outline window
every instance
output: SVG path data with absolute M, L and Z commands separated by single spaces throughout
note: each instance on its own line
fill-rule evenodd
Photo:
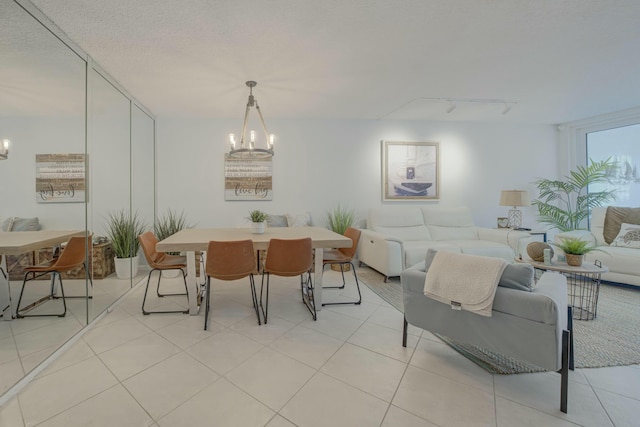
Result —
M 597 162 L 610 158 L 617 163 L 617 169 L 611 173 L 607 183 L 590 186 L 589 191 L 616 190 L 615 206 L 640 206 L 640 124 L 631 125 L 596 131 L 586 133 L 587 158 Z

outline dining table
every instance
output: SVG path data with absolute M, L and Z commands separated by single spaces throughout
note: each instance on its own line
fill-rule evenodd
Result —
M 226 241 L 251 240 L 256 251 L 267 250 L 271 239 L 290 239 L 311 238 L 315 254 L 314 267 L 314 294 L 316 310 L 321 310 L 322 303 L 323 250 L 330 248 L 344 248 L 351 247 L 353 243 L 351 239 L 325 228 L 313 227 L 267 227 L 263 234 L 254 234 L 251 228 L 246 227 L 224 228 L 198 228 L 184 229 L 159 242 L 156 246 L 156 252 L 184 252 L 186 255 L 189 304 L 189 313 L 196 316 L 199 312 L 199 302 L 198 293 L 200 292 L 199 279 L 196 275 L 196 252 L 205 253 L 210 241 Z M 201 268 L 200 275 L 206 274 Z
M 2 262 L 1 266 L 8 276 L 6 278 L 0 273 L 0 311 L 4 320 L 9 321 L 13 319 L 15 314 L 13 310 L 10 288 L 9 272 L 7 266 L 7 255 L 17 255 L 37 250 L 43 248 L 56 246 L 61 244 L 76 236 L 80 237 L 85 236 L 86 231 L 82 230 L 41 230 L 37 231 L 0 232 L 0 255 L 2 255 Z

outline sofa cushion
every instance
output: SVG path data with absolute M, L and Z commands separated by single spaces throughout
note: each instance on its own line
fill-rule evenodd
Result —
M 288 220 L 286 215 L 276 215 L 268 214 L 266 220 L 267 226 L 270 227 L 287 227 L 288 225 Z
M 451 240 L 446 242 L 446 243 L 457 246 L 460 248 L 463 253 L 468 254 L 481 256 L 496 257 L 502 258 L 510 262 L 513 262 L 515 258 L 515 252 L 507 245 L 491 241 L 477 240 Z
M 472 217 L 468 208 L 464 207 L 445 208 L 439 207 L 424 207 L 421 209 L 424 221 L 427 226 L 432 239 L 437 241 L 448 240 L 469 240 L 478 239 L 477 231 Z
M 428 259 L 430 266 L 433 256 L 440 250 L 444 250 L 457 253 L 462 253 L 459 247 L 451 245 L 446 242 L 422 241 L 412 241 L 410 242 L 404 242 L 405 262 L 405 266 L 412 266 Z M 429 267 L 425 266 L 425 272 Z M 429 258 L 431 253 L 431 260 Z
M 609 206 L 606 211 L 603 232 L 604 239 L 607 244 L 611 244 L 616 238 L 620 231 L 621 223 L 633 224 L 640 225 L 640 208 L 620 207 Z
M 305 212 L 307 213 L 295 214 L 286 213 L 287 221 L 287 225 L 290 227 L 302 227 L 311 226 L 311 216 L 309 212 Z
M 602 265 L 608 267 L 610 272 L 628 275 L 640 276 L 640 250 L 632 248 L 611 246 L 597 247 L 601 250 L 591 252 L 586 255 L 585 261 L 592 263 L 598 261 L 602 263 Z
M 6 232 L 11 230 L 10 229 L 12 224 L 13 219 L 12 217 L 9 217 L 5 218 L 0 218 L 0 231 Z
M 36 231 L 40 229 L 39 221 L 39 217 L 28 218 L 24 218 L 14 217 L 12 222 L 11 227 L 8 231 Z
M 617 236 L 613 242 L 612 240 L 611 246 L 623 247 L 632 248 L 640 248 L 640 225 L 622 223 L 619 234 Z M 640 252 L 638 255 L 640 256 Z M 640 262 L 640 258 L 638 261 Z
M 432 240 L 428 230 L 424 223 L 423 216 L 418 208 L 412 208 L 408 209 L 371 209 L 369 213 L 368 228 L 387 236 L 402 241 L 415 241 Z

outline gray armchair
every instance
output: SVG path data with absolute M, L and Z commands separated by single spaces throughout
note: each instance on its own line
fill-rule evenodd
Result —
M 573 349 L 571 333 L 571 310 L 567 303 L 567 286 L 565 276 L 553 273 L 543 273 L 532 292 L 508 288 L 499 286 L 496 292 L 491 317 L 486 317 L 467 311 L 452 310 L 449 305 L 428 298 L 423 294 L 426 272 L 415 269 L 404 270 L 401 276 L 403 290 L 404 316 L 403 346 L 406 346 L 408 324 L 445 336 L 461 343 L 473 345 L 532 364 L 551 371 L 558 371 L 561 375 L 561 411 L 567 413 L 568 379 L 568 370 L 573 368 Z

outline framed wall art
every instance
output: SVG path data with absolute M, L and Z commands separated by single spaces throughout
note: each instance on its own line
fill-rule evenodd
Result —
M 440 199 L 439 182 L 439 142 L 404 142 L 382 141 L 382 189 L 383 201 L 407 201 L 436 200 Z

